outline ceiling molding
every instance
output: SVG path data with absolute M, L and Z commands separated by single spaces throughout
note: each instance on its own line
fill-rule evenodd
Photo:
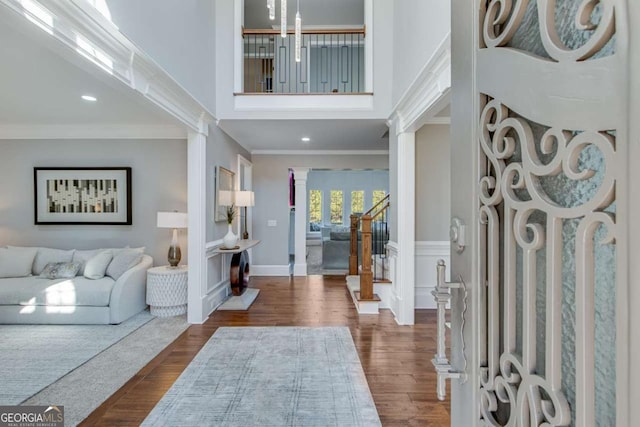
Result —
M 253 155 L 326 155 L 388 155 L 390 150 L 254 150 L 250 152 Z
M 31 0 L 41 9 L 52 17 L 53 26 L 42 20 L 40 16 L 24 8 L 19 0 L 0 0 L 0 5 L 4 5 L 19 15 L 30 25 L 37 25 L 57 40 L 98 67 L 99 69 L 140 93 L 149 101 L 177 119 L 191 130 L 204 134 L 208 134 L 208 125 L 215 120 L 213 114 L 178 83 L 150 57 L 138 48 L 119 31 L 117 27 L 103 16 L 85 0 L 60 1 L 56 0 Z M 80 47 L 77 39 L 82 39 L 83 43 Z
M 435 117 L 449 102 L 451 86 L 451 38 L 449 32 L 403 94 L 393 109 L 389 119 L 397 123 L 396 130 L 398 134 L 417 130 L 424 125 L 437 118 Z
M 0 140 L 55 139 L 155 139 L 164 140 L 187 139 L 186 129 L 180 126 L 168 125 L 96 125 L 78 124 L 76 125 L 0 125 Z
M 447 125 L 451 123 L 451 118 L 449 117 L 434 117 L 425 121 L 424 125 Z

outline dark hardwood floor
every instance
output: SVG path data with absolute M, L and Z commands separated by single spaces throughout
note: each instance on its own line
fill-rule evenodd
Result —
M 252 278 L 249 286 L 261 289 L 261 294 L 248 312 L 216 311 L 204 325 L 193 325 L 88 417 L 81 426 L 135 426 L 139 425 L 215 331 L 220 326 L 349 326 L 379 414 L 384 426 L 450 426 L 449 402 L 439 402 L 436 397 L 436 377 L 431 361 L 435 351 L 436 318 L 434 311 L 421 310 L 416 312 L 416 326 L 397 326 L 389 310 L 382 310 L 380 315 L 358 316 L 346 288 L 344 277 L 310 276 L 306 278 Z

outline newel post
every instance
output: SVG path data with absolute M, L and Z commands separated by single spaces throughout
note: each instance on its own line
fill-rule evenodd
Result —
M 351 214 L 350 219 L 350 245 L 349 268 L 349 275 L 353 276 L 358 275 L 358 228 L 359 216 Z
M 371 228 L 372 219 L 370 215 L 365 215 L 361 217 L 362 225 L 361 229 L 362 249 L 362 270 L 360 274 L 360 300 L 373 300 L 374 296 L 373 289 L 373 275 L 371 267 L 372 259 L 372 226 Z

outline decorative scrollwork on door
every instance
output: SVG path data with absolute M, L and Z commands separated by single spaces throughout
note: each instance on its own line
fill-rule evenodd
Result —
M 586 60 L 590 58 L 599 51 L 611 40 L 615 33 L 615 0 L 580 0 L 575 12 L 573 27 L 577 31 L 585 32 L 588 39 L 578 47 L 569 47 L 563 41 L 557 30 L 556 19 L 556 11 L 558 7 L 555 0 L 536 0 L 535 5 L 538 17 L 539 33 L 544 49 L 549 57 L 558 62 L 570 62 Z M 482 40 L 487 48 L 505 47 L 510 42 L 520 27 L 527 11 L 530 6 L 530 0 L 491 0 L 486 7 L 483 18 L 482 27 Z
M 575 246 L 575 354 L 576 359 L 575 426 L 595 426 L 594 355 L 595 351 L 594 260 L 594 245 L 615 243 L 616 217 L 608 210 L 614 201 L 617 177 L 614 133 L 606 131 L 586 131 L 549 128 L 537 139 L 528 120 L 519 116 L 497 100 L 486 97 L 487 101 L 480 118 L 480 138 L 482 173 L 479 183 L 482 241 L 487 249 L 481 264 L 485 266 L 486 294 L 486 317 L 484 323 L 487 340 L 481 372 L 481 421 L 488 426 L 567 426 L 572 422 L 571 411 L 562 386 L 562 341 L 563 255 L 563 221 L 576 221 Z M 546 191 L 547 179 L 562 176 L 568 182 L 591 182 L 591 190 L 585 200 L 558 201 Z M 545 331 L 537 331 L 537 286 L 542 279 L 545 283 Z M 587 150 L 599 152 L 601 168 L 597 171 L 584 166 L 580 159 Z M 544 361 L 542 370 L 537 360 L 539 332 L 544 338 Z M 540 277 L 539 258 L 544 253 L 544 277 Z M 521 314 L 517 313 L 516 292 L 521 292 Z M 520 346 L 516 343 L 517 321 L 521 321 Z M 602 227 L 607 233 L 595 233 Z

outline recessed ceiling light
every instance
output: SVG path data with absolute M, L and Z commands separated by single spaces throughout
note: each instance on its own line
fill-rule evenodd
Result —
M 89 95 L 82 95 L 81 98 L 86 101 L 92 102 L 96 102 L 97 100 L 97 98 L 93 96 Z
M 304 142 L 310 142 L 311 139 L 308 137 L 303 137 L 300 139 Z

